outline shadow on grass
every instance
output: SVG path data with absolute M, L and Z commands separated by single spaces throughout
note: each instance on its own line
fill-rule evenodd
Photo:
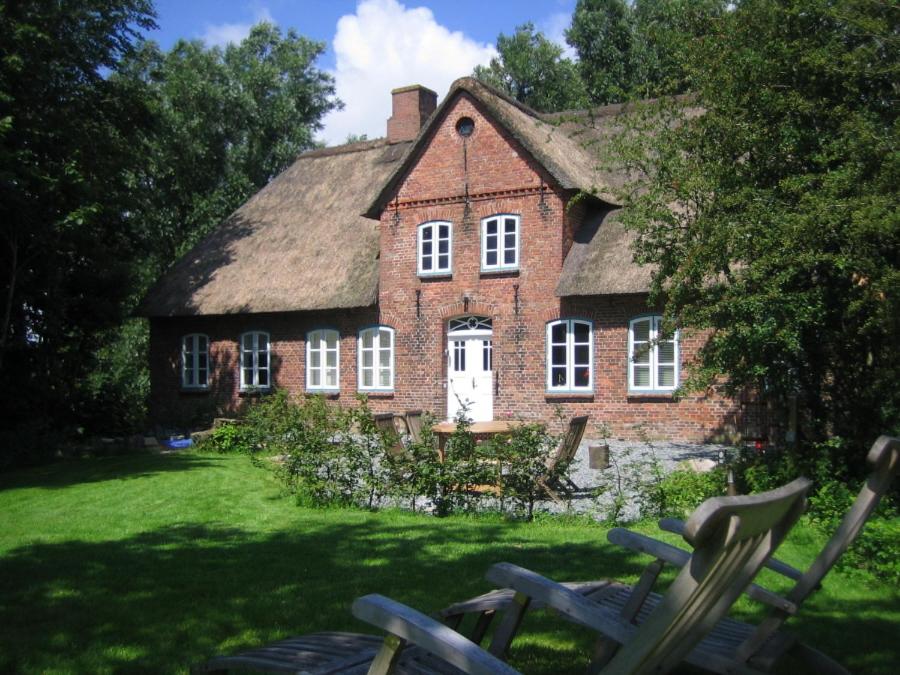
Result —
M 20 470 L 6 475 L 0 474 L 0 490 L 37 487 L 45 489 L 59 489 L 78 484 L 127 479 L 137 479 L 151 476 L 165 472 L 178 472 L 209 467 L 226 460 L 207 456 L 199 456 L 188 453 L 167 454 L 146 453 L 119 456 L 68 460 L 34 468 Z
M 604 576 L 633 578 L 645 560 L 602 543 L 543 545 L 515 537 L 514 525 L 458 523 L 423 518 L 420 524 L 404 518 L 400 525 L 389 518 L 357 514 L 352 522 L 313 524 L 301 531 L 263 536 L 232 528 L 183 524 L 113 542 L 40 544 L 19 548 L 0 560 L 0 670 L 7 672 L 178 672 L 207 657 L 291 635 L 322 630 L 368 631 L 368 627 L 354 620 L 348 609 L 354 597 L 377 591 L 427 612 L 489 589 L 482 576 L 491 564 L 505 559 L 559 579 L 590 579 Z M 860 672 L 891 672 L 896 625 L 874 618 L 861 623 L 844 618 L 862 607 L 840 607 L 840 613 L 815 612 L 803 619 L 810 635 L 843 636 L 842 642 L 814 641 L 839 658 L 867 665 Z M 513 664 L 529 673 L 583 672 L 592 637 L 542 613 L 527 618 L 522 646 L 513 652 Z M 865 602 L 869 616 L 878 605 Z
M 73 672 L 173 672 L 215 654 L 294 634 L 324 630 L 368 630 L 351 616 L 348 608 L 355 597 L 378 591 L 428 612 L 489 588 L 482 575 L 492 563 L 506 559 L 559 577 L 565 572 L 589 578 L 598 576 L 597 546 L 582 544 L 551 548 L 510 539 L 503 524 L 476 526 L 424 520 L 421 525 L 380 524 L 374 517 L 360 523 L 323 526 L 300 532 L 260 537 L 236 529 L 181 525 L 115 542 L 42 544 L 18 548 L 0 561 L 0 625 L 5 626 L 0 646 L 0 671 L 39 672 L 57 669 Z M 614 575 L 638 571 L 627 563 L 627 555 L 604 548 L 603 565 Z M 547 672 L 561 672 L 554 654 Z

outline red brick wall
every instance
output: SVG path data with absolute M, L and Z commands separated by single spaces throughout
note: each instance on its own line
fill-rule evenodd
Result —
M 646 436 L 685 440 L 708 440 L 735 431 L 739 404 L 717 396 L 692 396 L 676 402 L 669 396 L 629 396 L 627 390 L 627 321 L 648 311 L 645 296 L 561 299 L 554 294 L 563 262 L 585 209 L 579 204 L 566 211 L 567 197 L 502 128 L 485 117 L 475 101 L 464 94 L 456 101 L 429 141 L 381 219 L 380 307 L 367 310 L 153 320 L 151 333 L 152 411 L 159 420 L 233 410 L 243 401 L 238 391 L 237 339 L 247 329 L 270 332 L 273 357 L 273 384 L 298 392 L 304 391 L 305 333 L 318 327 L 333 327 L 341 332 L 340 405 L 353 404 L 357 387 L 356 358 L 358 329 L 380 322 L 396 329 L 395 392 L 370 396 L 375 411 L 431 410 L 441 417 L 446 413 L 446 335 L 448 319 L 465 314 L 483 314 L 493 319 L 494 366 L 497 378 L 493 416 L 552 421 L 558 408 L 564 416 L 589 413 L 593 423 L 606 422 L 616 437 L 635 438 Z M 550 395 L 546 393 L 546 322 L 572 316 L 594 321 L 594 388 L 589 395 Z M 491 275 L 480 271 L 480 219 L 500 212 L 520 215 L 520 270 Z M 417 225 L 434 219 L 452 222 L 452 277 L 418 278 L 416 255 Z M 210 336 L 212 360 L 218 366 L 209 393 L 182 393 L 178 368 L 181 335 L 201 331 Z M 703 337 L 681 336 L 681 360 L 684 365 L 695 355 Z M 475 133 L 464 143 L 454 126 L 462 115 L 475 120 Z M 596 428 L 588 428 L 587 437 L 596 437 Z
M 233 416 L 248 397 L 240 392 L 238 339 L 246 331 L 265 331 L 270 335 L 271 373 L 273 386 L 299 393 L 305 391 L 305 341 L 307 332 L 321 328 L 333 328 L 341 334 L 340 357 L 340 394 L 331 397 L 342 402 L 355 400 L 357 387 L 356 372 L 357 335 L 359 328 L 377 323 L 377 311 L 373 308 L 354 310 L 319 312 L 151 319 L 150 354 L 151 391 L 150 411 L 153 420 L 162 425 L 189 426 L 207 421 L 214 416 Z M 182 390 L 180 366 L 181 337 L 189 333 L 205 333 L 210 339 L 210 384 L 207 391 Z

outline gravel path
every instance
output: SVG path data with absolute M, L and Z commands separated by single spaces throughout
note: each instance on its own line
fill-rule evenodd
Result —
M 647 442 L 606 439 L 610 449 L 610 467 L 602 470 L 591 469 L 589 463 L 589 446 L 603 445 L 604 441 L 585 439 L 580 445 L 569 473 L 571 479 L 580 489 L 566 505 L 561 505 L 549 500 L 540 502 L 538 508 L 551 513 L 570 512 L 593 515 L 599 519 L 605 518 L 613 501 L 617 486 L 621 484 L 626 503 L 623 509 L 622 519 L 631 520 L 639 518 L 639 505 L 635 498 L 635 483 L 652 475 L 652 466 L 656 463 L 665 474 L 672 471 L 678 464 L 687 460 L 717 460 L 721 452 L 729 452 L 730 446 L 679 442 Z M 602 488 L 602 494 L 596 494 Z

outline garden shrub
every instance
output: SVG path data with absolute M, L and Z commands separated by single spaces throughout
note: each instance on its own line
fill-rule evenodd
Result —
M 514 429 L 507 435 L 495 437 L 491 450 L 496 462 L 495 467 L 496 476 L 495 483 L 500 486 L 502 501 L 511 503 L 514 514 L 532 519 L 535 502 L 544 497 L 542 489 L 537 482 L 542 476 L 552 482 L 565 476 L 569 467 L 559 462 L 554 468 L 552 473 L 548 473 L 547 464 L 551 453 L 555 452 L 560 439 L 548 433 L 546 427 L 541 424 L 528 424 Z
M 231 453 L 252 454 L 257 451 L 254 441 L 254 432 L 249 426 L 235 422 L 228 422 L 213 429 L 209 436 L 200 443 L 199 449 L 222 453 Z
M 688 517 L 702 502 L 711 497 L 724 495 L 726 486 L 726 475 L 723 469 L 717 468 L 707 472 L 698 472 L 687 469 L 677 469 L 666 475 L 653 485 L 652 489 L 647 490 L 642 503 L 642 514 L 655 518 L 672 517 L 684 519 Z
M 821 443 L 803 443 L 792 449 L 757 453 L 744 453 L 734 468 L 742 492 L 756 492 L 776 488 L 803 474 L 813 481 L 813 489 L 810 494 L 807 518 L 829 537 L 834 533 L 859 492 L 862 480 L 848 475 L 845 444 L 841 439 L 835 438 Z M 846 570 L 856 569 L 867 571 L 878 578 L 896 583 L 900 578 L 900 518 L 894 496 L 890 491 L 869 519 L 861 535 L 838 562 L 838 568 Z

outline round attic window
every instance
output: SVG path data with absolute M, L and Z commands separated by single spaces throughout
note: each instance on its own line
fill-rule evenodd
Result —
M 456 126 L 457 133 L 464 138 L 468 138 L 473 133 L 475 124 L 471 118 L 467 117 L 462 117 L 457 121 Z

